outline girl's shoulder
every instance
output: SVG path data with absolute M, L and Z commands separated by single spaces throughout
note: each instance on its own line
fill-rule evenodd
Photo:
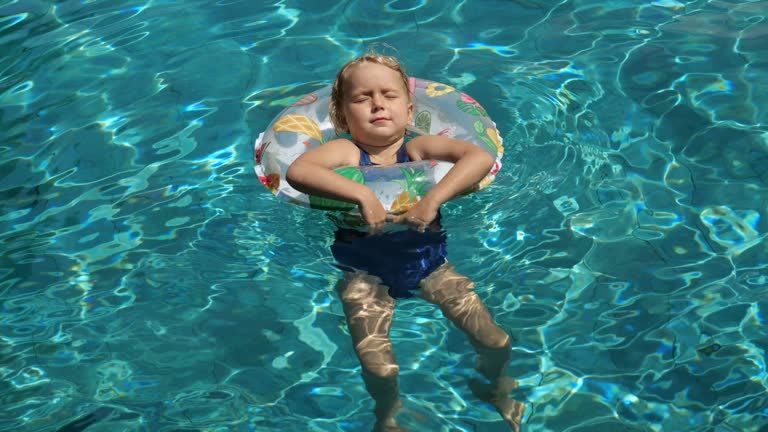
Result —
M 319 145 L 308 150 L 297 157 L 293 163 L 306 162 L 310 162 L 331 168 L 335 168 L 345 166 L 352 166 L 357 165 L 360 155 L 359 150 L 355 144 L 347 139 L 340 138 L 327 141 Z
M 422 160 L 429 153 L 429 149 L 434 143 L 434 135 L 423 134 L 425 135 L 414 136 L 406 140 L 405 145 L 406 145 L 406 149 L 411 157 L 416 160 Z
M 410 141 L 407 148 L 409 155 L 416 160 L 431 159 L 454 162 L 460 158 L 463 154 L 477 146 L 467 141 L 453 138 L 441 135 L 423 135 L 414 138 Z
M 326 153 L 330 153 L 334 155 L 336 159 L 344 160 L 348 163 L 344 165 L 357 165 L 360 157 L 360 150 L 358 146 L 348 138 L 337 138 L 326 142 L 317 148 Z

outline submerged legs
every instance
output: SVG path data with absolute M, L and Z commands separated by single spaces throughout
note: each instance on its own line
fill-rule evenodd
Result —
M 478 353 L 477 370 L 488 382 L 472 381 L 469 386 L 477 397 L 492 404 L 514 431 L 518 431 L 523 417 L 525 405 L 509 397 L 509 393 L 518 386 L 518 382 L 505 374 L 511 356 L 510 337 L 495 322 L 480 298 L 474 291 L 474 284 L 466 277 L 456 272 L 450 264 L 446 263 L 420 283 L 423 298 L 439 307 L 445 316 L 466 334 Z M 363 273 L 348 273 L 338 287 L 354 348 L 363 370 L 362 375 L 366 388 L 376 403 L 375 412 L 377 421 L 373 431 L 404 431 L 394 419 L 400 405 L 398 376 L 399 368 L 395 358 L 390 337 L 395 300 L 388 294 L 388 287 L 382 284 L 379 278 Z
M 446 263 L 421 282 L 422 295 L 426 300 L 437 305 L 446 317 L 467 335 L 478 354 L 477 369 L 490 383 L 470 382 L 471 389 L 477 397 L 492 404 L 516 432 L 522 420 L 525 408 L 524 404 L 509 398 L 508 394 L 518 386 L 517 381 L 505 374 L 511 354 L 510 337 L 494 321 L 481 299 L 474 291 L 474 283 L 466 277 L 456 272 L 450 264 Z
M 339 285 L 338 289 L 342 302 L 354 348 L 363 369 L 362 375 L 366 388 L 376 403 L 375 412 L 377 420 L 374 431 L 401 431 L 394 418 L 400 406 L 398 377 L 399 369 L 393 352 L 391 340 L 389 336 L 395 302 L 389 295 L 387 286 L 381 285 L 381 279 L 362 273 L 349 273 Z

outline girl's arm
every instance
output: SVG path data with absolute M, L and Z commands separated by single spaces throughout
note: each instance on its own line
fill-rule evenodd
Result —
M 415 138 L 408 143 L 408 152 L 412 160 L 419 160 L 432 159 L 453 162 L 454 165 L 441 181 L 426 194 L 417 204 L 404 214 L 394 217 L 389 217 L 391 221 L 423 228 L 434 220 L 441 205 L 455 196 L 471 188 L 483 179 L 493 167 L 495 160 L 490 154 L 479 147 L 466 141 L 440 136 L 421 136 Z
M 333 171 L 333 169 L 344 166 L 353 166 L 359 163 L 359 151 L 353 143 L 347 140 L 340 139 L 327 142 L 299 156 L 289 167 L 286 173 L 286 179 L 292 187 L 304 193 L 346 201 L 356 204 L 359 208 L 364 221 L 375 229 L 380 228 L 386 220 L 386 212 L 376 196 L 371 189 L 364 185 L 353 181 Z

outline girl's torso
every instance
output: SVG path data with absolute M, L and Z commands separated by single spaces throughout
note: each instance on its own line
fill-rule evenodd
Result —
M 420 282 L 446 261 L 446 235 L 440 223 L 441 216 L 439 212 L 437 218 L 425 232 L 418 232 L 408 229 L 378 234 L 371 234 L 358 230 L 339 227 L 335 234 L 335 240 L 331 250 L 340 268 L 346 271 L 361 270 L 381 278 L 383 283 L 388 286 L 390 295 L 395 298 L 411 297 Z M 370 155 L 359 146 L 360 152 L 359 166 L 372 166 L 377 165 L 370 160 Z M 397 152 L 397 163 L 411 162 L 404 142 Z

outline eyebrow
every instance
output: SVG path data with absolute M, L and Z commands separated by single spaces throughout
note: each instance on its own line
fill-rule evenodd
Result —
M 353 90 L 347 93 L 351 96 L 362 94 L 370 93 L 372 90 L 368 88 L 364 88 L 361 90 Z M 386 87 L 381 89 L 382 93 L 393 92 L 397 92 L 401 90 L 403 90 L 396 87 Z

